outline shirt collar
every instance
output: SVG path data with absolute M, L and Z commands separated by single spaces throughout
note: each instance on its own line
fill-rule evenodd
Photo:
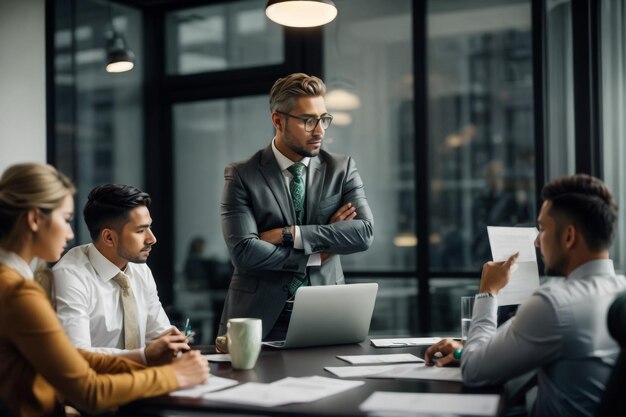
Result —
M 88 244 L 87 255 L 89 260 L 99 277 L 105 281 L 109 281 L 119 273 L 120 269 L 103 255 L 99 251 L 93 244 Z M 129 268 L 127 266 L 126 271 L 128 272 Z
M 587 262 L 581 265 L 571 272 L 567 278 L 570 280 L 580 279 L 592 275 L 596 276 L 601 275 L 610 275 L 614 277 L 615 273 L 613 262 L 611 259 L 601 259 Z
M 13 252 L 4 250 L 5 249 L 0 248 L 0 263 L 5 265 L 9 267 L 17 272 L 23 277 L 27 279 L 33 279 L 33 272 L 30 267 L 28 263 L 20 256 Z
M 282 172 L 286 170 L 292 165 L 297 162 L 291 160 L 280 152 L 275 145 L 275 136 L 272 141 L 272 150 Z M 305 157 L 299 162 L 308 167 L 311 159 L 310 157 Z

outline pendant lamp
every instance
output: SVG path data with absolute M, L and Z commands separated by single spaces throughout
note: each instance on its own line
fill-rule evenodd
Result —
M 332 0 L 269 0 L 266 6 L 266 14 L 269 19 L 284 26 L 295 27 L 314 27 L 326 24 L 333 20 L 337 14 L 337 8 Z
M 133 69 L 135 61 L 135 54 L 127 47 L 125 39 L 120 33 L 116 32 L 113 22 L 111 9 L 111 5 L 109 2 L 109 13 L 111 29 L 111 36 L 107 42 L 107 60 L 106 71 L 110 73 L 119 73 L 128 71 Z

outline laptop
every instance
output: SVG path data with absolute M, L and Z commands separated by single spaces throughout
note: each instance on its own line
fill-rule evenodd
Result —
M 296 293 L 292 312 L 285 341 L 278 341 L 264 342 L 263 345 L 278 348 L 293 348 L 354 343 L 359 343 L 365 340 L 368 334 L 378 288 L 378 283 L 363 283 L 357 284 L 314 286 L 300 287 Z

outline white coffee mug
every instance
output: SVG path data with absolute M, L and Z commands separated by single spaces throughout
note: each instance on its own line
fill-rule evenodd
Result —
M 234 369 L 246 370 L 251 369 L 255 366 L 257 360 L 261 349 L 262 331 L 262 323 L 260 319 L 250 318 L 236 318 L 228 320 L 227 326 L 227 339 L 228 351 L 231 357 L 231 364 Z

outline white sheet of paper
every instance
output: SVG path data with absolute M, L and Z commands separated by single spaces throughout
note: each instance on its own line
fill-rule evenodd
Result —
M 364 384 L 364 381 L 348 381 L 318 376 L 313 376 L 309 377 L 299 377 L 301 378 L 287 377 L 270 384 L 281 389 L 285 387 L 297 388 L 302 391 L 303 397 L 300 402 L 308 402 L 315 401 L 322 398 L 337 394 Z
M 325 370 L 341 378 L 356 378 L 367 377 L 373 375 L 378 374 L 392 370 L 394 368 L 398 368 L 410 366 L 414 366 L 414 364 L 404 364 L 402 365 L 395 364 L 391 365 L 384 365 L 362 366 L 352 366 L 330 367 L 324 367 Z
M 207 394 L 202 397 L 208 400 L 267 407 L 272 407 L 294 403 L 303 403 L 310 402 L 348 390 L 364 384 L 364 381 L 345 381 L 317 376 L 294 378 L 288 377 L 270 384 L 252 383 L 247 383 L 228 390 Z
M 368 375 L 371 378 L 407 379 L 428 380 L 434 380 L 458 382 L 462 382 L 461 368 L 457 367 L 447 367 L 425 366 L 425 364 L 412 364 L 401 367 L 399 366 L 392 367 L 384 372 Z
M 376 391 L 358 407 L 365 412 L 392 412 L 401 414 L 413 414 L 418 412 L 422 415 L 442 414 L 447 416 L 457 414 L 483 416 L 496 416 L 499 404 L 499 396 L 490 394 L 439 394 L 417 393 L 383 392 Z
M 292 394 L 289 388 L 280 390 L 268 384 L 250 382 L 230 389 L 203 395 L 203 398 L 208 400 L 266 407 L 272 407 L 287 404 L 291 402 L 290 398 Z
M 535 262 L 537 261 L 534 243 L 538 233 L 536 227 L 509 227 L 487 226 L 487 230 L 492 253 L 493 262 L 504 261 L 517 252 L 519 252 L 517 262 Z
M 504 261 L 516 252 L 520 252 L 515 267 L 511 272 L 509 282 L 497 295 L 498 305 L 502 306 L 507 305 L 522 304 L 539 286 L 539 277 L 536 254 L 534 243 L 538 232 L 535 227 L 501 227 L 487 226 L 493 261 Z
M 201 384 L 185 389 L 181 389 L 170 393 L 169 396 L 182 397 L 191 397 L 193 398 L 200 397 L 205 394 L 222 389 L 233 386 L 238 384 L 238 381 L 226 378 L 219 377 L 214 375 L 211 375 L 208 380 L 205 384 Z
M 429 346 L 438 342 L 442 339 L 438 337 L 421 337 L 419 338 L 401 338 L 379 339 L 370 339 L 373 346 L 378 347 L 399 347 L 414 346 L 427 345 Z
M 337 356 L 337 358 L 345 361 L 351 364 L 356 365 L 370 364 L 393 363 L 425 362 L 424 360 L 412 354 L 404 353 L 406 354 L 393 354 L 371 355 L 351 355 Z
M 201 355 L 210 362 L 231 362 L 231 358 L 229 354 L 209 354 L 205 355 Z

